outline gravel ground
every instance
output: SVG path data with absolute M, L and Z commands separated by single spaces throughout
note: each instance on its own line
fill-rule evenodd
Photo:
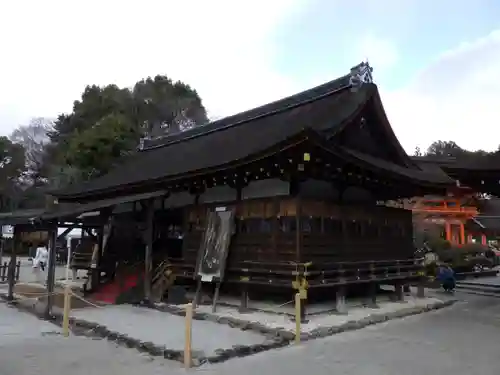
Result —
M 0 375 L 102 375 L 136 375 L 140 373 L 148 374 L 166 374 L 179 369 L 180 363 L 161 359 L 152 360 L 149 356 L 145 356 L 134 350 L 119 347 L 105 340 L 94 340 L 83 337 L 73 337 L 65 338 L 59 335 L 60 329 L 51 323 L 39 320 L 34 316 L 21 312 L 14 308 L 9 307 L 4 303 L 0 303 Z
M 462 280 L 467 283 L 480 284 L 487 284 L 495 286 L 500 286 L 500 276 L 495 276 L 491 277 L 483 277 L 481 278 Z
M 32 262 L 26 257 L 20 257 L 16 259 L 21 262 L 19 282 L 24 283 L 32 283 L 37 282 L 36 276 L 32 268 Z M 56 265 L 55 274 L 55 279 L 58 280 L 66 278 L 66 267 L 63 265 Z M 79 278 L 85 276 L 86 272 L 87 271 L 80 270 L 78 274 Z M 41 277 L 42 281 L 47 279 L 47 268 Z M 6 258 L 4 255 L 3 260 L 5 262 L 10 260 L 10 256 Z M 70 277 L 72 275 L 70 272 Z
M 155 310 L 125 305 L 115 305 L 101 308 L 90 308 L 72 311 L 73 316 L 106 326 L 109 330 L 116 331 L 142 341 L 150 341 L 157 345 L 164 345 L 169 349 L 182 350 L 184 346 L 184 337 L 185 333 L 184 318 Z M 192 348 L 197 351 L 201 351 L 208 355 L 213 354 L 216 349 L 228 349 L 235 345 L 252 345 L 264 342 L 266 338 L 262 335 L 249 331 L 244 331 L 210 321 L 193 320 L 192 337 Z
M 203 368 L 204 372 L 216 375 L 227 375 L 231 374 L 246 375 L 301 374 L 308 373 L 318 375 L 425 375 L 498 375 L 500 371 L 500 363 L 498 359 L 498 346 L 500 334 L 500 299 L 471 296 L 457 293 L 457 297 L 464 300 L 450 308 L 385 323 L 319 340 L 315 340 L 299 346 L 268 352 L 234 361 L 229 361 L 216 366 Z
M 290 347 L 225 362 L 219 365 L 203 366 L 192 371 L 218 375 L 272 375 L 279 374 L 300 375 L 307 373 L 318 375 L 448 375 L 499 375 L 500 369 L 498 358 L 498 345 L 500 334 L 500 299 L 467 295 L 456 292 L 456 297 L 463 300 L 450 308 L 394 321 Z M 133 350 L 118 347 L 106 341 L 97 341 L 80 337 L 64 338 L 50 333 L 58 330 L 53 325 L 43 322 L 0 303 L 0 375 L 63 375 L 104 374 L 108 375 L 165 374 L 185 374 L 185 370 L 179 367 L 179 363 L 146 357 Z

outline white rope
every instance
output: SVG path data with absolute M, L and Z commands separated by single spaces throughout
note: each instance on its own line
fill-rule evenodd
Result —
M 100 306 L 93 303 L 76 294 L 71 290 L 70 289 L 70 294 L 76 298 L 84 302 L 93 307 L 100 308 L 105 308 L 102 306 Z

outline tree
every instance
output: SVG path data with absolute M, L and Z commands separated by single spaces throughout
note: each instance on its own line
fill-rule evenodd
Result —
M 36 185 L 42 182 L 41 179 L 43 164 L 45 157 L 46 146 L 50 141 L 48 133 L 52 128 L 53 124 L 52 120 L 41 118 L 33 118 L 28 125 L 22 125 L 12 132 L 9 138 L 14 143 L 23 146 L 25 153 L 26 170 L 24 174 L 27 184 Z
M 450 157 L 458 157 L 463 155 L 466 151 L 460 147 L 453 141 L 434 141 L 428 148 L 426 154 L 427 156 Z
M 0 139 L 0 210 L 6 210 L 13 208 L 15 199 L 17 196 L 17 185 L 18 181 L 25 169 L 25 153 L 23 148 L 21 145 L 12 143 L 7 137 L 2 136 Z
M 151 137 L 156 137 L 185 130 L 208 121 L 205 108 L 203 106 L 197 92 L 187 85 L 179 81 L 175 82 L 165 76 L 158 75 L 153 78 L 147 78 L 136 83 L 133 89 L 133 94 L 136 104 L 138 117 L 144 132 Z
M 137 127 L 125 115 L 112 113 L 102 118 L 92 127 L 76 133 L 71 139 L 67 152 L 66 157 L 67 164 L 72 166 L 86 173 L 89 177 L 107 172 L 121 157 L 131 152 L 137 145 L 139 134 Z
M 53 130 L 49 132 L 51 143 L 45 147 L 45 159 L 42 163 L 51 167 L 45 169 L 50 181 L 60 183 L 67 180 L 75 182 L 105 173 L 125 155 L 136 151 L 141 137 L 158 137 L 172 132 L 181 131 L 207 122 L 206 112 L 197 93 L 187 85 L 181 82 L 175 82 L 164 76 L 158 76 L 137 82 L 132 90 L 122 89 L 113 84 L 104 87 L 87 86 L 80 99 L 74 102 L 72 113 L 60 115 L 54 123 Z M 64 177 L 63 173 L 70 173 Z

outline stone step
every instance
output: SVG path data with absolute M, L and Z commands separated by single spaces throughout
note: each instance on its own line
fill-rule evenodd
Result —
M 493 293 L 483 292 L 478 290 L 478 291 L 463 289 L 457 289 L 457 293 L 458 292 L 466 294 L 482 296 L 496 298 L 500 298 L 500 294 L 498 293 Z
M 500 291 L 500 284 L 487 283 L 467 282 L 457 282 L 457 287 L 463 287 L 482 288 L 486 288 L 499 289 Z
M 467 292 L 473 292 L 486 293 L 500 296 L 500 288 L 496 287 L 485 286 L 469 285 L 457 285 L 455 289 L 460 291 Z

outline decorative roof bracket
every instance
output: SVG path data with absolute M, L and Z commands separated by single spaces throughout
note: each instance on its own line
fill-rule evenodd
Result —
M 351 68 L 349 82 L 353 91 L 355 91 L 365 83 L 373 83 L 373 77 L 372 75 L 373 69 L 368 62 L 363 62 Z

